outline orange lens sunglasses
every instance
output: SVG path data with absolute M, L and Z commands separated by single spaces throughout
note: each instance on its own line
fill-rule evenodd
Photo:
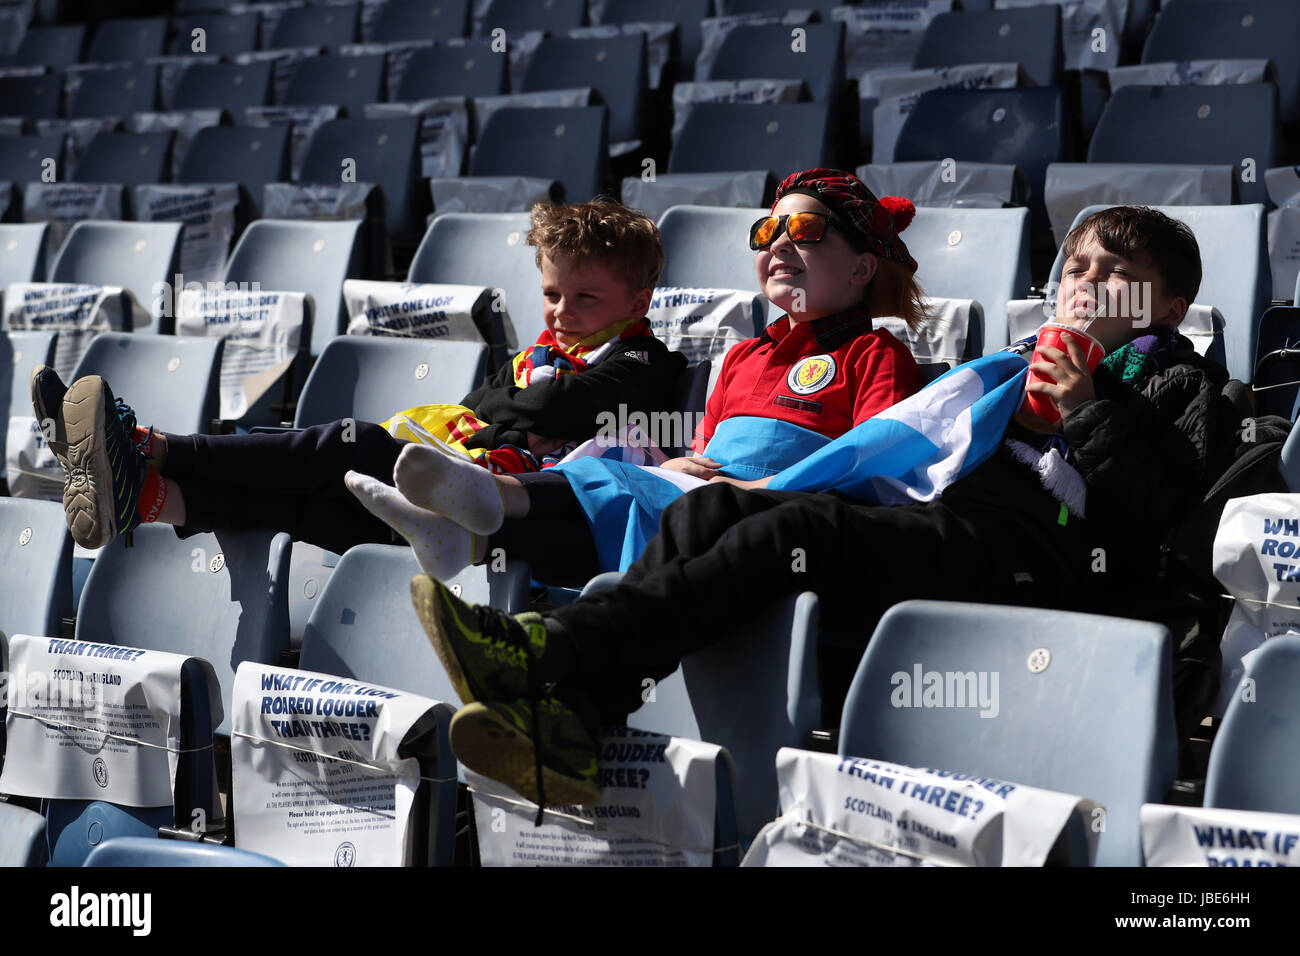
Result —
M 824 237 L 828 223 L 838 224 L 832 215 L 814 212 L 798 212 L 779 216 L 769 216 L 755 222 L 750 230 L 749 247 L 755 251 L 767 248 L 780 236 L 783 230 L 787 232 L 792 240 L 797 243 L 815 243 L 821 241 Z

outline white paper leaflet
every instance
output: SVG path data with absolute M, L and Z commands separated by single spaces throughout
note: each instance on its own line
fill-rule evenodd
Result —
M 189 657 L 164 652 L 46 637 L 15 635 L 10 639 L 6 718 L 7 747 L 0 792 L 26 796 L 76 800 L 101 800 L 126 806 L 149 807 L 172 806 L 181 737 L 181 669 Z M 213 727 L 220 723 L 222 716 L 220 690 L 210 666 L 205 663 Z
M 85 220 L 122 220 L 123 214 L 124 187 L 118 184 L 59 182 L 29 182 L 23 188 L 23 222 L 49 222 L 45 237 L 45 249 L 46 261 L 52 263 L 68 234 L 76 223 Z
M 1105 69 L 1118 63 L 1129 0 L 1055 0 L 1061 11 L 1061 30 L 1065 69 L 1070 70 Z M 1002 9 L 1042 6 L 1044 0 L 996 0 L 995 8 Z
M 436 701 L 400 691 L 330 675 L 243 662 L 235 678 L 232 739 L 233 795 L 236 807 L 235 844 L 240 848 L 268 855 L 294 866 L 399 866 L 406 863 L 411 812 L 421 773 L 418 759 L 400 754 L 410 735 L 423 733 L 436 721 L 450 719 L 449 708 Z
M 74 369 L 93 337 L 103 331 L 131 329 L 131 315 L 144 312 L 127 292 L 117 287 L 67 283 L 10 283 L 4 295 L 5 327 L 12 330 L 58 330 L 54 367 L 60 377 L 69 382 Z
M 239 186 L 232 183 L 215 185 L 164 184 L 137 186 L 133 191 L 136 220 L 181 222 L 185 224 L 181 237 L 180 272 L 185 276 L 199 282 L 219 281 L 223 275 L 228 251 L 234 234 L 236 210 L 239 202 Z
M 1183 85 L 1205 85 L 1209 86 L 1260 83 L 1265 82 L 1268 61 L 1261 59 L 1219 59 L 1139 64 L 1109 69 L 1108 76 L 1112 92 L 1126 85 L 1160 86 Z
M 1224 809 L 1198 808 L 1145 803 L 1139 810 L 1140 825 L 1145 865 L 1149 867 L 1300 867 L 1300 815 Z
M 885 762 L 782 748 L 776 757 L 782 816 L 758 833 L 742 866 L 1042 866 L 1074 814 L 1089 822 L 1095 803 L 1085 799 L 976 775 L 917 769 Z M 1095 855 L 1096 833 L 1087 824 L 1090 864 Z
M 336 105 L 316 106 L 258 106 L 245 108 L 245 123 L 250 126 L 290 126 L 291 176 L 296 182 L 299 178 L 302 164 L 312 137 L 319 128 L 327 122 L 340 116 L 340 107 Z
M 675 144 L 693 106 L 700 103 L 721 102 L 736 103 L 787 104 L 799 102 L 804 86 L 803 80 L 777 79 L 747 79 L 743 80 L 723 80 L 676 83 L 672 89 L 673 123 L 671 137 Z
M 879 101 L 873 112 L 872 163 L 880 164 L 893 162 L 896 142 L 906 119 L 916 102 L 924 92 L 935 89 L 1007 89 L 1017 87 L 1021 69 L 1017 63 L 986 63 L 901 71 L 878 71 L 865 77 L 859 94 L 864 97 L 875 96 Z
M 831 13 L 832 18 L 844 22 L 846 26 L 845 39 L 846 71 L 849 78 L 860 79 L 872 69 L 893 66 L 910 67 L 925 31 L 936 15 L 952 11 L 952 0 L 883 0 L 869 5 L 835 7 Z
M 717 745 L 629 730 L 601 738 L 598 771 L 602 795 L 600 804 L 548 808 L 541 827 L 535 827 L 536 806 L 501 784 L 466 770 L 466 780 L 472 792 L 481 860 L 484 866 L 711 866 L 714 845 L 717 761 L 727 759 Z
M 459 176 L 463 165 L 469 134 L 468 111 L 464 97 L 446 97 L 412 102 L 367 104 L 364 113 L 366 119 L 376 119 L 418 116 L 420 121 L 421 177 L 426 178 L 453 177 Z
M 915 205 L 961 208 L 998 208 L 1017 203 L 1023 198 L 1019 193 L 1028 187 L 1017 180 L 1015 165 L 947 161 L 911 161 L 876 165 L 870 164 L 858 167 L 855 173 L 876 196 L 895 195 L 909 197 Z
M 349 318 L 347 335 L 381 335 L 489 343 L 490 329 L 483 327 L 491 321 L 488 313 L 499 314 L 506 326 L 506 335 L 512 347 L 516 339 L 505 308 L 503 295 L 499 300 L 493 289 L 472 285 L 404 283 L 349 279 L 344 281 L 343 296 Z
M 198 287 L 181 290 L 177 300 L 176 334 L 225 338 L 220 369 L 220 416 L 224 419 L 238 419 L 276 381 L 298 351 L 302 328 L 305 293 L 295 292 L 225 290 L 218 287 Z
M 720 372 L 723 357 L 734 344 L 757 336 L 763 315 L 763 296 L 747 291 L 658 287 L 654 292 L 647 315 L 653 334 L 670 349 L 683 353 L 691 366 L 706 360 L 712 360 L 710 389 Z
M 932 297 L 922 299 L 931 317 L 915 330 L 908 328 L 901 318 L 883 317 L 874 320 L 876 327 L 886 329 L 907 346 L 918 362 L 927 363 L 949 362 L 953 367 L 967 359 L 967 343 L 971 321 L 971 310 L 980 308 L 973 300 Z
M 1244 658 L 1268 639 L 1287 633 L 1300 633 L 1300 495 L 1276 493 L 1230 499 L 1224 508 L 1213 546 L 1214 573 L 1222 585 L 1237 599 L 1221 642 L 1222 664 L 1220 695 L 1212 713 L 1220 717 L 1239 690 L 1245 670 Z
M 1300 272 L 1300 173 L 1294 165 L 1266 170 L 1265 177 L 1269 197 L 1279 208 L 1268 214 L 1267 231 L 1273 283 L 1273 298 L 1290 300 L 1297 283 L 1297 276 Z

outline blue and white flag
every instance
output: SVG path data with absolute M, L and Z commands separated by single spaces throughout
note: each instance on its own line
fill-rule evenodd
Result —
M 862 423 L 772 478 L 770 490 L 801 491 L 836 491 L 866 502 L 890 505 L 929 502 L 992 455 L 1023 398 L 1029 364 L 1024 355 L 1001 351 L 954 368 L 914 395 Z

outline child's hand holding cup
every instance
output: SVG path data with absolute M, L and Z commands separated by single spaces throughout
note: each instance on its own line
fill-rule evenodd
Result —
M 1034 383 L 1046 383 L 1050 385 L 1063 385 L 1068 390 L 1083 383 L 1077 380 L 1086 367 L 1088 397 L 1091 397 L 1091 376 L 1106 352 L 1101 343 L 1083 329 L 1048 322 L 1041 327 L 1031 361 L 1026 393 L 1021 408 L 1022 413 L 1039 419 L 1043 424 L 1054 427 L 1061 420 L 1061 414 L 1053 397 L 1043 391 L 1029 390 L 1028 385 Z M 1065 374 L 1058 373 L 1061 381 L 1033 367 L 1038 363 L 1054 366 Z M 1056 349 L 1065 354 L 1063 361 L 1043 352 L 1044 348 Z M 1077 367 L 1071 358 L 1071 344 L 1085 364 Z M 1076 381 L 1070 381 L 1070 372 L 1075 373 L 1073 377 Z

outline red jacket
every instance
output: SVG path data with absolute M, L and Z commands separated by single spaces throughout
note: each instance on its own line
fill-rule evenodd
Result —
M 909 350 L 885 329 L 873 330 L 870 317 L 860 308 L 791 326 L 786 317 L 776 320 L 759 337 L 736 344 L 727 353 L 691 448 L 702 453 L 720 421 L 735 416 L 774 417 L 834 438 L 916 392 L 921 385 L 919 368 Z

